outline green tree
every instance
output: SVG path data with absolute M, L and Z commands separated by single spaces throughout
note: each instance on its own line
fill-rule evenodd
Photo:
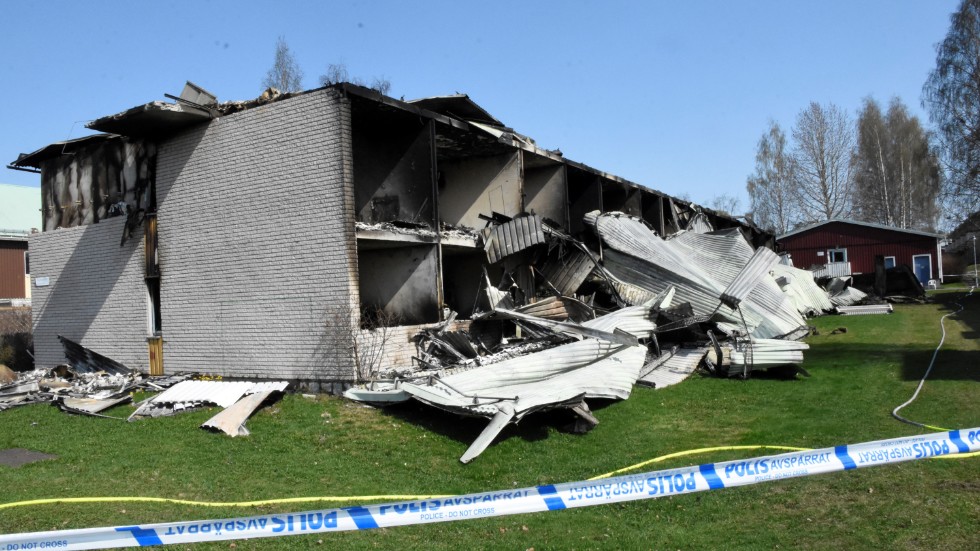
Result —
M 910 115 L 905 105 L 896 97 L 890 103 L 887 113 L 883 114 L 879 105 L 874 99 L 867 98 L 857 120 L 857 146 L 854 157 L 854 203 L 856 217 L 861 220 L 898 227 L 931 231 L 935 228 L 938 211 L 937 204 L 942 178 L 937 155 L 930 143 L 929 137 L 915 116 Z
M 947 217 L 961 221 L 965 215 L 980 209 L 980 0 L 964 0 L 957 11 L 951 16 L 951 25 L 947 35 L 937 49 L 936 67 L 930 74 L 923 88 L 923 104 L 929 110 L 931 122 L 935 125 L 946 176 L 942 197 Z
M 303 73 L 284 39 L 281 35 L 277 41 L 274 63 L 262 82 L 264 88 L 275 88 L 284 93 L 302 91 L 302 83 Z

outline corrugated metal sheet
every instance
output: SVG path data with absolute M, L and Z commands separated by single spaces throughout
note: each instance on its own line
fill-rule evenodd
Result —
M 865 299 L 867 294 L 853 287 L 847 287 L 830 297 L 830 301 L 837 307 L 846 306 L 850 306 Z
M 843 306 L 837 306 L 837 312 L 842 315 L 864 315 L 885 314 L 889 314 L 893 312 L 893 308 L 891 304 L 882 304 L 880 305 Z
M 577 250 L 573 250 L 563 257 L 552 257 L 542 266 L 541 274 L 557 291 L 563 295 L 569 296 L 574 294 L 592 271 L 594 267 L 592 260 L 585 254 Z
M 534 245 L 544 243 L 545 239 L 540 217 L 536 215 L 517 217 L 510 221 L 496 226 L 491 229 L 484 247 L 489 263 L 495 263 L 503 258 L 524 250 Z
M 421 401 L 458 412 L 491 417 L 499 411 L 499 403 L 506 402 L 512 405 L 517 419 L 529 412 L 583 398 L 627 398 L 643 364 L 646 353 L 645 346 L 625 346 L 595 339 L 586 339 L 513 359 L 459 373 L 435 380 L 429 385 L 405 383 L 400 388 Z
M 617 330 L 624 331 L 640 339 L 650 338 L 656 328 L 653 309 L 655 305 L 640 305 L 623 308 L 600 317 L 582 323 L 583 326 L 593 329 L 610 332 Z
M 760 247 L 754 253 L 748 262 L 728 285 L 722 293 L 720 298 L 722 302 L 734 309 L 738 307 L 741 302 L 747 298 L 764 277 L 768 276 L 770 270 L 778 261 L 777 255 L 769 249 Z
M 90 373 L 102 371 L 111 374 L 130 373 L 132 370 L 122 364 L 95 352 L 59 335 L 58 338 L 61 342 L 63 346 L 64 352 L 69 364 L 76 373 Z
M 690 219 L 687 225 L 687 230 L 695 233 L 702 234 L 714 231 L 714 228 L 705 214 L 698 212 Z
M 662 388 L 676 384 L 688 378 L 695 370 L 708 351 L 709 347 L 685 349 L 681 348 L 674 351 L 664 353 L 661 357 L 654 360 L 643 367 L 637 382 L 657 388 Z
M 810 349 L 806 343 L 779 339 L 754 339 L 750 342 L 741 341 L 734 347 L 730 347 L 731 368 L 728 373 L 733 375 L 742 374 L 747 370 L 764 369 L 787 365 L 800 365 L 803 361 L 803 350 Z
M 226 408 L 238 401 L 242 396 L 256 392 L 273 391 L 284 391 L 289 383 L 284 381 L 270 382 L 249 382 L 199 381 L 187 380 L 177 384 L 151 399 L 150 403 L 158 405 L 163 404 L 188 403 L 199 404 L 211 404 Z
M 789 299 L 800 313 L 804 315 L 818 315 L 826 311 L 832 310 L 834 305 L 830 300 L 828 293 L 817 285 L 812 272 L 780 264 L 776 264 L 772 269 L 777 278 L 777 282 Z
M 565 320 L 569 317 L 563 302 L 557 297 L 547 297 L 536 302 L 513 309 L 518 312 L 542 318 L 559 321 Z
M 676 288 L 675 303 L 690 302 L 697 316 L 715 313 L 722 293 L 755 253 L 738 230 L 701 234 L 685 232 L 665 241 L 636 219 L 620 213 L 590 213 L 585 219 L 610 248 L 604 252 L 604 265 L 607 271 L 625 285 L 624 299 L 632 295 L 645 299 L 665 291 L 672 286 Z M 741 324 L 743 316 L 746 325 L 760 337 L 777 337 L 794 331 L 807 323 L 767 272 L 758 276 L 756 285 L 742 303 L 740 313 L 723 310 L 716 312 L 722 321 Z M 650 293 L 646 297 L 633 289 L 641 289 Z

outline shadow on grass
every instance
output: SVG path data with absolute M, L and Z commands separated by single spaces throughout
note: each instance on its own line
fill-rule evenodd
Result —
M 969 296 L 967 291 L 938 293 L 931 296 L 932 300 L 939 305 L 944 314 L 954 312 L 963 306 L 963 311 L 951 316 L 967 326 L 968 330 L 963 332 L 963 337 L 967 339 L 980 339 L 980 289 Z
M 929 380 L 972 381 L 980 382 L 980 351 L 958 351 L 940 350 L 932 370 L 929 375 Z M 917 351 L 906 352 L 903 356 L 902 370 L 901 375 L 904 380 L 920 380 L 928 367 L 933 355 L 934 351 Z
M 458 442 L 468 445 L 472 443 L 486 427 L 491 419 L 482 417 L 468 417 L 445 411 L 410 400 L 411 401 L 383 408 L 383 413 L 407 423 L 426 429 Z M 568 409 L 532 413 L 522 419 L 521 423 L 508 425 L 494 440 L 494 445 L 511 438 L 517 438 L 529 442 L 539 441 L 547 438 L 552 431 L 569 432 L 568 428 L 575 420 L 577 416 Z M 601 402 L 590 406 L 594 409 L 605 407 Z

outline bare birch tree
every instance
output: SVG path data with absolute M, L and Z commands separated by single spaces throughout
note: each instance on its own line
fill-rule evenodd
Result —
M 821 221 L 837 218 L 848 218 L 851 214 L 851 189 L 852 185 L 851 158 L 854 141 L 851 122 L 846 113 L 834 104 L 824 106 L 812 101 L 807 108 L 800 112 L 792 132 L 795 144 L 793 155 L 794 161 L 796 189 L 801 210 L 807 222 Z
M 386 96 L 390 92 L 391 84 L 389 80 L 383 77 L 374 77 L 369 86 L 361 79 L 357 77 L 352 77 L 344 63 L 338 63 L 334 64 L 329 64 L 324 74 L 320 75 L 319 82 L 321 86 L 327 86 L 347 82 L 360 86 L 369 87 Z
M 896 98 L 891 101 L 887 114 L 883 115 L 877 101 L 867 98 L 859 115 L 857 126 L 857 147 L 854 158 L 854 203 L 857 219 L 898 227 L 931 231 L 935 228 L 938 214 L 937 199 L 942 181 L 937 154 L 929 142 L 929 138 L 916 117 L 910 115 L 904 104 Z
M 798 202 L 794 187 L 795 183 L 793 159 L 787 151 L 786 136 L 778 124 L 771 120 L 769 130 L 759 139 L 756 157 L 756 171 L 747 179 L 747 190 L 750 200 L 750 208 L 753 222 L 762 228 L 778 234 L 786 233 L 799 221 Z
M 709 202 L 710 208 L 720 212 L 722 212 L 731 216 L 737 216 L 741 207 L 741 200 L 736 196 L 729 194 L 721 194 L 711 198 Z
M 283 37 L 281 35 L 277 40 L 274 64 L 269 70 L 262 83 L 265 88 L 275 88 L 284 93 L 301 91 L 303 74 Z

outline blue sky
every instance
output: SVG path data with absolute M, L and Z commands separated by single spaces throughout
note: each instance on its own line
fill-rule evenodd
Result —
M 464 92 L 504 123 L 575 160 L 659 190 L 703 202 L 723 193 L 738 195 L 746 208 L 745 180 L 753 172 L 756 143 L 772 118 L 788 129 L 808 102 L 835 103 L 854 115 L 864 97 L 873 96 L 883 103 L 898 95 L 926 123 L 920 101 L 921 87 L 935 60 L 935 45 L 943 39 L 958 0 L 759 1 L 449 2 L 232 2 L 197 0 L 193 2 L 18 2 L 5 5 L 6 26 L 0 37 L 0 70 L 5 76 L 0 92 L 0 159 L 4 164 L 49 143 L 86 134 L 83 122 L 178 93 L 188 79 L 215 93 L 221 101 L 255 98 L 262 90 L 261 80 L 272 63 L 276 38 L 283 35 L 305 73 L 304 87 L 313 88 L 329 63 L 346 63 L 350 73 L 368 81 L 378 75 L 392 82 L 390 95 L 407 99 Z M 0 182 L 37 186 L 40 176 L 3 169 Z

